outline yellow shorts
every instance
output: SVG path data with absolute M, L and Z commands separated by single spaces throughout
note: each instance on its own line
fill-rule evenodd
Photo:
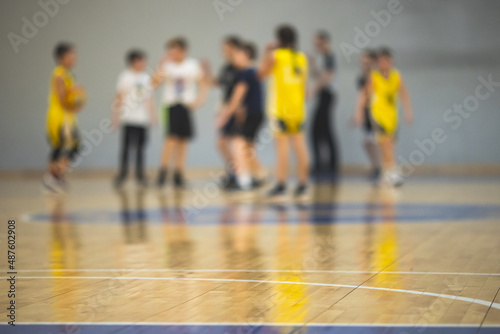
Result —
M 371 119 L 370 119 L 373 130 L 376 136 L 386 136 L 393 137 L 397 134 L 398 126 L 398 119 L 396 110 L 393 112 L 377 113 L 372 110 L 371 115 Z
M 282 119 L 275 117 L 271 119 L 271 128 L 275 135 L 279 135 L 298 134 L 303 132 L 304 124 L 303 119 Z
M 63 156 L 67 156 L 72 160 L 79 151 L 79 135 L 78 130 L 75 124 L 71 125 L 67 125 L 63 122 L 49 121 L 47 125 L 47 135 L 49 143 L 51 147 L 50 160 L 55 161 L 59 160 Z

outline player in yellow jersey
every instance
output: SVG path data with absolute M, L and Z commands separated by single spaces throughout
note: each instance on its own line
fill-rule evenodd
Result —
M 65 188 L 64 175 L 70 162 L 76 155 L 78 151 L 79 144 L 75 113 L 81 108 L 82 104 L 76 104 L 71 99 L 72 92 L 77 88 L 71 70 L 76 65 L 76 54 L 74 46 L 68 43 L 59 43 L 54 50 L 54 57 L 57 64 L 52 73 L 50 81 L 49 103 L 47 115 L 47 132 L 49 143 L 51 147 L 50 159 L 48 172 L 43 179 L 43 186 L 45 190 L 51 193 L 63 193 Z
M 355 123 L 362 126 L 364 119 L 364 108 L 369 98 L 370 110 L 370 120 L 376 136 L 382 159 L 382 164 L 383 172 L 381 181 L 394 186 L 402 186 L 403 180 L 395 160 L 395 139 L 398 128 L 398 99 L 401 98 L 406 122 L 410 124 L 413 120 L 413 114 L 408 92 L 399 71 L 393 67 L 392 54 L 388 48 L 383 48 L 378 52 L 377 65 L 377 69 L 373 70 L 368 77 L 364 90 L 360 92 L 355 114 Z
M 308 176 L 308 155 L 304 137 L 303 130 L 306 115 L 305 104 L 308 70 L 307 58 L 303 53 L 296 50 L 297 36 L 295 29 L 287 24 L 276 28 L 277 45 L 273 43 L 268 45 L 258 73 L 262 79 L 270 76 L 269 90 L 267 101 L 267 110 L 271 123 L 271 127 L 275 133 L 276 148 L 278 161 L 276 170 L 277 184 L 269 193 L 270 197 L 283 196 L 286 192 L 286 185 L 288 169 L 289 144 L 295 152 L 298 168 L 298 184 L 294 194 L 297 198 L 306 195 Z

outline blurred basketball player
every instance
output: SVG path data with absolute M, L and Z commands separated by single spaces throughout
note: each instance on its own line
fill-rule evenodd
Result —
M 275 134 L 277 157 L 276 175 L 277 183 L 270 191 L 268 195 L 274 197 L 285 195 L 287 186 L 289 149 L 290 144 L 295 152 L 298 169 L 298 184 L 294 193 L 297 198 L 306 195 L 308 176 L 308 155 L 303 132 L 306 112 L 305 107 L 306 88 L 308 73 L 308 65 L 306 56 L 301 52 L 297 50 L 297 34 L 294 28 L 288 25 L 282 25 L 277 28 L 276 33 L 277 44 L 272 43 L 267 46 L 259 71 L 260 77 L 264 78 L 270 76 L 271 80 L 269 87 L 270 91 L 267 98 L 268 104 L 268 112 L 271 118 L 271 126 Z
M 169 164 L 173 159 L 174 165 L 173 179 L 175 187 L 185 187 L 184 172 L 188 141 L 194 137 L 194 125 L 192 119 L 192 113 L 204 103 L 208 92 L 208 86 L 201 66 L 198 60 L 188 57 L 188 43 L 184 38 L 178 37 L 168 41 L 166 53 L 153 80 L 153 86 L 157 86 L 165 82 L 163 98 L 166 126 L 166 138 L 164 143 L 157 183 L 159 189 L 166 184 Z
M 331 178 L 337 178 L 339 171 L 339 164 L 337 140 L 332 122 L 334 118 L 334 110 L 336 103 L 336 95 L 332 85 L 336 64 L 335 56 L 331 50 L 329 34 L 325 31 L 319 31 L 314 38 L 314 45 L 316 50 L 319 54 L 321 63 L 317 67 L 315 61 L 311 61 L 311 76 L 315 78 L 313 89 L 313 93 L 316 99 L 316 105 L 314 109 L 310 133 L 313 152 L 313 167 L 312 171 L 314 175 L 319 176 L 325 175 Z
M 146 72 L 147 62 L 146 54 L 140 50 L 131 50 L 126 57 L 126 61 L 128 68 L 121 73 L 118 79 L 112 118 L 114 128 L 116 128 L 120 122 L 122 125 L 122 136 L 119 173 L 115 180 L 115 186 L 120 187 L 126 179 L 128 172 L 128 162 L 129 152 L 133 149 L 135 152 L 136 163 L 135 168 L 136 179 L 139 184 L 145 186 L 146 180 L 144 173 L 144 150 L 148 135 L 148 129 L 152 122 L 156 122 L 156 116 L 154 104 L 152 96 L 152 88 L 149 74 Z
M 381 165 L 379 153 L 371 121 L 370 108 L 370 102 L 368 98 L 364 107 L 364 120 L 362 126 L 364 134 L 363 145 L 365 151 L 369 159 L 371 168 L 370 179 L 374 181 L 379 179 L 381 172 Z M 368 78 L 372 70 L 376 67 L 377 55 L 376 50 L 365 50 L 362 54 L 360 60 L 360 66 L 361 72 L 357 80 L 357 87 L 359 92 L 366 93 L 365 87 Z
M 75 158 L 78 152 L 79 146 L 79 137 L 77 127 L 76 114 L 83 105 L 74 103 L 68 98 L 70 94 L 77 86 L 71 71 L 76 64 L 77 58 L 75 48 L 72 44 L 64 42 L 55 46 L 54 53 L 54 57 L 56 62 L 56 66 L 53 71 L 50 81 L 49 98 L 49 102 L 47 114 L 47 133 L 49 142 L 51 149 L 49 160 L 48 172 L 43 178 L 42 184 L 43 190 L 49 193 L 64 193 L 66 189 L 65 174 L 71 160 Z
M 235 36 L 227 36 L 222 43 L 222 52 L 225 62 L 217 78 L 211 80 L 213 84 L 219 86 L 222 91 L 222 104 L 224 105 L 228 103 L 233 91 L 238 70 L 234 63 L 234 54 L 241 45 L 241 40 Z M 236 178 L 233 163 L 231 160 L 231 153 L 230 142 L 235 133 L 235 122 L 236 114 L 235 112 L 219 130 L 218 133 L 217 147 L 224 161 L 226 173 L 228 173 L 221 179 L 221 186 L 226 189 L 233 188 L 236 184 Z
M 383 48 L 379 50 L 377 57 L 377 69 L 371 72 L 366 83 L 364 91 L 360 92 L 356 109 L 355 117 L 355 121 L 358 126 L 362 125 L 365 119 L 364 110 L 369 97 L 370 101 L 370 111 L 373 128 L 382 159 L 382 163 L 383 173 L 381 181 L 385 184 L 396 187 L 402 185 L 404 181 L 395 160 L 395 139 L 398 126 L 398 97 L 400 97 L 403 105 L 405 120 L 408 123 L 412 123 L 413 117 L 409 95 L 401 75 L 398 70 L 393 67 L 392 52 L 387 48 Z
M 227 104 L 222 108 L 217 121 L 218 128 L 223 128 L 230 119 L 234 118 L 235 113 L 242 110 L 244 114 L 234 125 L 234 136 L 232 140 L 232 158 L 237 176 L 238 190 L 251 190 L 252 186 L 252 175 L 260 184 L 264 174 L 263 169 L 257 158 L 254 145 L 256 139 L 264 118 L 263 97 L 261 83 L 254 65 L 257 54 L 255 46 L 250 43 L 241 43 L 235 52 L 233 60 L 238 72 L 236 76 L 234 88 Z

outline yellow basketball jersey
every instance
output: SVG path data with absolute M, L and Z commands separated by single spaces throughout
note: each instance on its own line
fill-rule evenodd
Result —
M 305 101 L 306 85 L 308 70 L 307 57 L 301 52 L 296 52 L 289 49 L 281 48 L 274 51 L 274 56 L 275 62 L 272 70 L 267 103 L 268 111 L 270 116 L 286 121 L 300 121 L 305 118 Z
M 56 78 L 59 77 L 63 78 L 65 85 L 68 90 L 72 88 L 74 84 L 74 80 L 73 76 L 69 70 L 63 66 L 59 65 L 54 68 L 51 78 L 48 103 L 47 122 L 47 129 L 51 142 L 55 145 L 57 145 L 60 137 L 61 128 L 66 131 L 74 126 L 76 122 L 76 118 L 74 113 L 65 109 L 61 103 L 56 88 Z
M 398 114 L 397 109 L 398 97 L 400 85 L 400 74 L 396 69 L 392 69 L 389 73 L 388 77 L 384 77 L 379 71 L 372 71 L 371 76 L 372 85 L 371 106 L 371 112 L 373 120 L 388 134 L 393 133 L 397 128 Z

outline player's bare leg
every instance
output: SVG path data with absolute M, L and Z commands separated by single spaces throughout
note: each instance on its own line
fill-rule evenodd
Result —
M 157 186 L 162 187 L 165 185 L 167 178 L 168 165 L 175 150 L 178 142 L 178 138 L 174 136 L 168 136 L 164 141 L 163 149 L 161 158 L 159 174 L 158 173 Z
M 185 185 L 183 172 L 185 167 L 186 157 L 187 153 L 188 141 L 184 139 L 178 139 L 175 146 L 176 150 L 175 155 L 175 162 L 174 179 L 174 183 L 176 187 L 184 187 Z
M 290 136 L 290 141 L 294 150 L 296 157 L 297 163 L 297 167 L 298 185 L 295 191 L 295 196 L 300 196 L 304 195 L 307 189 L 308 174 L 309 168 L 309 158 L 306 144 L 304 135 L 301 133 L 299 134 L 295 134 Z

